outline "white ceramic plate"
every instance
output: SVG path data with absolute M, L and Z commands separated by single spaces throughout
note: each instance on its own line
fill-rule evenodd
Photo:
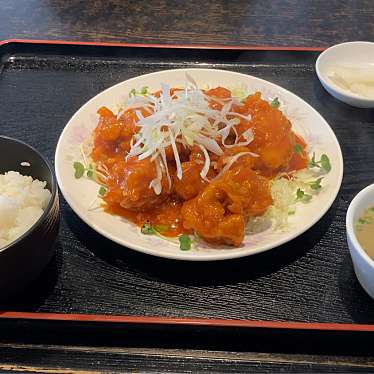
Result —
M 99 233 L 119 244 L 138 251 L 160 257 L 191 261 L 220 260 L 252 255 L 277 247 L 295 238 L 311 227 L 322 217 L 332 204 L 340 188 L 343 172 L 343 161 L 340 146 L 332 130 L 319 113 L 296 95 L 272 83 L 247 75 L 228 71 L 207 69 L 177 69 L 153 73 L 130 79 L 107 89 L 90 100 L 75 113 L 62 132 L 56 150 L 55 161 L 56 175 L 61 190 L 66 200 L 78 216 L 91 227 Z M 126 100 L 131 89 L 146 86 L 152 91 L 160 89 L 161 82 L 176 87 L 184 87 L 186 71 L 190 74 L 201 88 L 222 86 L 230 88 L 246 87 L 249 93 L 258 90 L 262 92 L 265 99 L 279 98 L 282 104 L 281 108 L 291 121 L 295 132 L 303 136 L 312 147 L 311 151 L 315 151 L 317 155 L 324 153 L 328 154 L 333 168 L 324 180 L 324 187 L 320 194 L 308 204 L 302 204 L 290 218 L 288 231 L 279 232 L 271 228 L 258 234 L 246 236 L 240 248 L 214 247 L 207 245 L 195 247 L 189 251 L 181 251 L 177 245 L 153 236 L 141 234 L 139 228 L 122 218 L 108 214 L 102 211 L 93 211 L 88 209 L 98 190 L 98 186 L 92 181 L 82 178 L 77 180 L 74 176 L 73 162 L 81 160 L 79 145 L 97 124 L 96 110 L 104 105 L 115 111 Z

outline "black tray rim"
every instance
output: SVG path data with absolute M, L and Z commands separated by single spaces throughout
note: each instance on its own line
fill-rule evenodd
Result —
M 252 329 L 308 330 L 321 331 L 362 332 L 370 332 L 374 333 L 374 324 L 321 323 L 317 322 L 278 321 L 258 320 L 243 320 L 221 319 L 199 318 L 180 318 L 149 316 L 109 315 L 97 314 L 67 313 L 26 312 L 8 311 L 0 311 L 0 320 L 24 320 L 57 321 L 92 323 L 116 324 L 133 325 L 160 325 L 200 327 L 230 327 Z M 271 46 L 263 45 L 225 45 L 201 44 L 197 45 L 191 44 L 155 44 L 116 42 L 76 41 L 31 39 L 7 39 L 5 40 L 0 40 L 0 47 L 7 45 L 21 45 L 34 44 L 57 46 L 57 45 L 72 46 L 138 48 L 173 49 L 208 49 L 240 51 L 283 51 L 320 52 L 324 51 L 327 47 Z

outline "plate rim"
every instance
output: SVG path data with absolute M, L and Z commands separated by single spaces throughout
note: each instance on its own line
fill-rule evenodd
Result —
M 338 140 L 333 130 L 323 116 L 313 107 L 302 98 L 291 91 L 277 84 L 261 78 L 248 74 L 241 73 L 229 70 L 210 68 L 178 68 L 174 69 L 165 69 L 133 77 L 117 83 L 101 91 L 91 98 L 78 108 L 65 125 L 59 137 L 56 148 L 54 161 L 56 178 L 61 192 L 65 200 L 76 215 L 91 228 L 101 235 L 125 248 L 133 250 L 156 257 L 182 261 L 218 261 L 234 259 L 253 255 L 276 249 L 300 236 L 321 220 L 333 204 L 337 197 L 343 180 L 344 169 L 343 154 Z M 336 147 L 338 158 L 339 173 L 334 189 L 330 193 L 327 203 L 322 207 L 321 212 L 299 230 L 292 234 L 278 241 L 275 245 L 269 244 L 250 253 L 244 252 L 229 253 L 231 252 L 225 249 L 223 253 L 199 254 L 183 251 L 166 253 L 157 253 L 157 250 L 147 248 L 143 245 L 139 245 L 133 242 L 130 243 L 119 239 L 89 220 L 86 215 L 80 215 L 74 207 L 74 202 L 70 199 L 69 194 L 64 187 L 59 170 L 58 163 L 62 140 L 69 126 L 83 109 L 89 106 L 97 97 L 126 83 L 130 83 L 135 80 L 152 76 L 156 76 L 161 73 L 165 74 L 179 72 L 194 72 L 192 71 L 209 72 L 222 72 L 253 79 L 260 83 L 273 86 L 280 92 L 284 92 L 294 98 L 302 102 L 308 109 L 316 114 L 323 121 L 331 135 Z

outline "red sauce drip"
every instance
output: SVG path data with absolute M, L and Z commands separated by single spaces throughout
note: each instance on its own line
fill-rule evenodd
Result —
M 105 205 L 105 211 L 109 213 L 121 216 L 128 219 L 140 227 L 149 222 L 152 226 L 159 225 L 166 225 L 169 229 L 160 233 L 165 236 L 174 237 L 187 232 L 183 228 L 182 224 L 181 213 L 182 202 L 174 198 L 169 199 L 156 209 L 140 212 L 131 211 L 123 208 L 118 204 L 110 205 Z

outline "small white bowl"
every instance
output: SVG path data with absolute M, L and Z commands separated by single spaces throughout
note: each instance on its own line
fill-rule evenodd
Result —
M 368 42 L 357 41 L 355 42 L 348 42 L 332 46 L 320 54 L 316 62 L 316 70 L 318 78 L 325 89 L 333 96 L 339 100 L 353 106 L 361 108 L 374 108 L 374 99 L 367 98 L 343 89 L 337 85 L 330 79 L 328 78 L 328 74 L 334 66 L 343 64 L 356 65 L 374 64 L 374 43 Z
M 366 209 L 374 205 L 374 184 L 371 184 L 359 192 L 354 198 L 350 204 L 346 216 L 346 228 L 348 245 L 352 259 L 355 272 L 358 279 L 361 285 L 368 294 L 374 299 L 374 260 L 372 260 L 362 248 L 357 239 L 354 229 L 355 223 Z

